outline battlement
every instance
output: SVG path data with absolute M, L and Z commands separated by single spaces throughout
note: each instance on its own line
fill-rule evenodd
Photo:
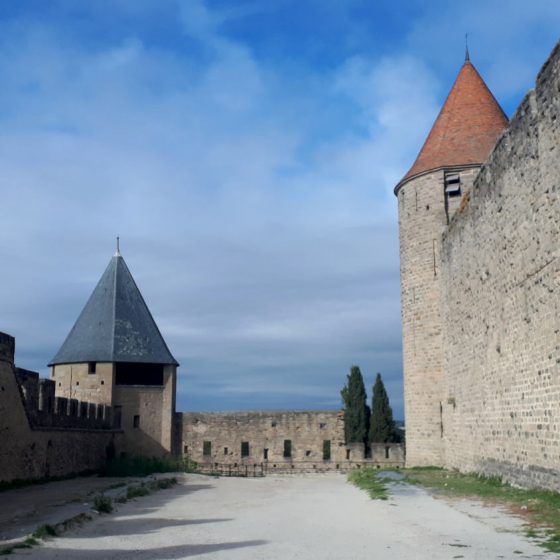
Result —
M 55 382 L 49 379 L 41 379 L 38 373 L 20 368 L 15 368 L 16 379 L 21 392 L 26 413 L 32 428 L 96 429 L 111 429 L 119 427 L 120 419 L 117 411 L 108 405 L 98 404 L 60 397 L 55 397 Z
M 8 362 L 13 364 L 14 360 L 15 348 L 15 338 L 5 333 L 0 332 L 0 361 Z

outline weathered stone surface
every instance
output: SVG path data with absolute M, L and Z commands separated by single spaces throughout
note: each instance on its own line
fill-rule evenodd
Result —
M 559 199 L 560 165 L 560 51 L 558 47 L 539 75 L 535 91 L 528 93 L 513 117 L 509 127 L 475 181 L 468 206 L 454 218 L 443 238 L 442 267 L 442 305 L 446 396 L 443 401 L 446 450 L 445 465 L 502 476 L 515 483 L 560 489 L 559 465 L 560 461 L 560 203 Z
M 47 380 L 39 380 L 37 373 L 15 368 L 13 361 L 14 340 L 0 332 L 0 352 L 3 358 L 0 363 L 0 481 L 8 481 L 16 479 L 29 479 L 63 475 L 98 468 L 106 461 L 108 447 L 119 447 L 120 433 L 90 418 L 79 418 L 77 401 L 57 398 L 58 408 L 54 408 L 54 386 Z
M 236 465 L 255 465 L 266 464 L 267 471 L 318 470 L 347 469 L 351 466 L 365 463 L 404 466 L 404 450 L 401 444 L 381 444 L 374 446 L 372 458 L 364 458 L 364 444 L 344 445 L 344 423 L 342 413 L 335 411 L 311 411 L 297 412 L 282 412 L 182 413 L 182 454 L 201 464 Z M 289 441 L 290 456 L 285 455 L 287 441 Z M 331 453 L 326 453 L 325 445 L 329 447 Z M 242 457 L 242 450 L 249 453 Z

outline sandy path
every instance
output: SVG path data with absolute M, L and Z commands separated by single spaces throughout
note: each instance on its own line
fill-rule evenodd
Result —
M 523 538 L 520 522 L 493 508 L 485 508 L 470 502 L 459 502 L 453 506 L 431 497 L 423 490 L 403 485 L 395 485 L 393 497 L 387 502 L 369 500 L 367 495 L 347 483 L 341 474 L 286 477 L 271 476 L 261 479 L 217 479 L 189 474 L 187 484 L 123 505 L 115 514 L 103 516 L 79 529 L 46 543 L 42 547 L 16 553 L 38 559 L 180 559 L 193 557 L 234 560 L 289 560 L 371 559 L 414 560 L 545 558 L 543 551 Z

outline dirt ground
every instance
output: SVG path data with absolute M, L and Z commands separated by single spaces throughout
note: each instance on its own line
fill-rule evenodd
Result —
M 431 497 L 425 490 L 402 484 L 393 485 L 389 501 L 373 501 L 363 492 L 347 483 L 344 475 L 331 473 L 323 475 L 273 476 L 259 479 L 217 478 L 189 474 L 183 484 L 120 506 L 112 515 L 101 515 L 81 528 L 70 531 L 33 549 L 19 551 L 14 555 L 40 559 L 141 559 L 171 560 L 195 557 L 234 560 L 290 560 L 294 559 L 317 560 L 418 560 L 552 558 L 525 538 L 521 521 L 495 508 L 488 508 L 471 501 L 448 502 Z

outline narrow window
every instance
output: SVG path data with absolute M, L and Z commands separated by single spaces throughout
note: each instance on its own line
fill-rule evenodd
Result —
M 140 426 L 140 416 L 138 415 L 134 415 L 133 420 L 133 428 L 139 428 Z
M 390 448 L 389 446 L 385 446 L 385 458 L 388 459 L 389 459 Z
M 211 454 L 211 448 L 212 446 L 211 441 L 203 441 L 203 456 L 210 456 Z
M 228 447 L 224 447 L 224 455 L 228 455 Z
M 188 454 L 188 445 L 184 445 L 183 452 L 185 455 Z
M 122 406 L 118 405 L 114 407 L 114 426 L 118 428 L 121 428 L 122 416 Z
M 350 448 L 349 450 L 348 448 L 346 451 L 346 460 L 350 460 L 351 452 Z
M 461 183 L 459 174 L 449 174 L 445 176 L 445 191 L 448 197 L 456 197 L 461 195 Z
M 284 447 L 283 454 L 284 458 L 291 458 L 292 456 L 292 441 L 290 440 L 284 440 Z
M 268 454 L 269 450 L 270 449 L 266 448 L 264 450 L 264 460 L 268 460 Z
M 249 442 L 241 442 L 241 457 L 249 457 Z
M 328 461 L 331 459 L 331 441 L 329 440 L 324 440 L 323 443 L 323 460 Z
M 311 456 L 311 450 L 306 450 L 305 454 L 307 458 L 308 457 Z
M 88 374 L 95 374 L 96 372 L 96 362 L 89 362 L 88 365 Z

